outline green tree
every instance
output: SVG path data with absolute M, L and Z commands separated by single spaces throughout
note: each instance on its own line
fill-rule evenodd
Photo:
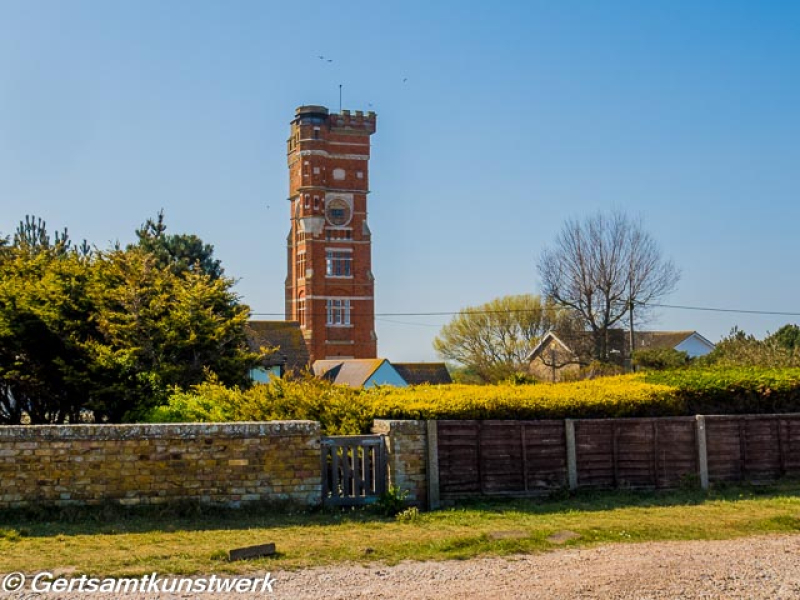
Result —
M 479 306 L 462 309 L 440 332 L 433 342 L 435 350 L 443 359 L 459 363 L 483 382 L 493 382 L 506 379 L 528 371 L 527 358 L 544 333 L 552 329 L 562 329 L 572 327 L 573 321 L 570 313 L 551 302 L 545 302 L 538 296 L 528 294 L 501 297 Z
M 186 389 L 213 374 L 225 385 L 247 385 L 249 371 L 258 357 L 247 349 L 244 326 L 250 311 L 232 291 L 233 280 L 223 277 L 215 278 L 200 270 L 186 270 L 176 273 L 170 265 L 162 266 L 158 257 L 136 246 L 125 250 L 115 250 L 98 255 L 90 296 L 95 306 L 99 337 L 89 344 L 95 363 L 94 380 L 100 383 L 93 396 L 92 408 L 103 418 L 112 421 L 135 419 L 164 401 L 170 388 Z
M 726 367 L 754 367 L 787 368 L 800 367 L 800 347 L 792 346 L 791 329 L 781 328 L 781 335 L 774 334 L 761 340 L 736 327 L 731 330 L 730 334 L 717 343 L 715 349 L 709 354 L 696 360 L 703 365 L 714 365 Z
M 643 370 L 664 370 L 681 368 L 689 364 L 690 359 L 687 352 L 683 351 L 679 351 L 673 348 L 656 348 L 658 349 L 639 350 L 633 353 L 633 362 L 636 367 Z
M 176 273 L 187 271 L 197 271 L 207 274 L 213 279 L 218 279 L 222 277 L 224 272 L 220 261 L 213 257 L 213 245 L 205 244 L 200 238 L 193 234 L 166 234 L 167 229 L 163 210 L 158 213 L 156 219 L 148 219 L 136 232 L 138 240 L 136 246 L 153 255 L 160 266 L 169 267 Z
M 85 398 L 86 370 L 88 358 L 83 342 L 92 335 L 91 306 L 86 294 L 90 270 L 90 257 L 71 248 L 66 233 L 56 236 L 56 242 L 51 244 L 44 222 L 28 217 L 20 226 L 12 244 L 0 251 L 0 423 L 19 424 L 25 419 L 34 424 L 55 423 L 78 419 Z
M 800 326 L 793 324 L 786 324 L 780 328 L 773 334 L 767 337 L 767 341 L 773 342 L 789 351 L 794 351 L 800 349 Z
M 116 422 L 135 419 L 166 399 L 171 390 L 187 389 L 212 376 L 225 385 L 248 385 L 248 371 L 259 356 L 247 350 L 244 326 L 250 311 L 232 290 L 233 280 L 222 276 L 221 267 L 209 273 L 197 263 L 172 261 L 138 246 L 101 252 L 92 251 L 85 242 L 80 248 L 72 245 L 65 231 L 51 240 L 43 221 L 28 217 L 19 227 L 11 244 L 0 247 L 0 423 L 48 423 L 75 422 L 93 412 L 95 420 Z

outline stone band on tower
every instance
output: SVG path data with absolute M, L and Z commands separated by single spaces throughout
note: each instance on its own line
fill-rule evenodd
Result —
M 374 330 L 374 279 L 371 268 L 371 234 L 367 224 L 368 166 L 370 155 L 370 137 L 376 129 L 376 113 L 344 110 L 339 114 L 330 112 L 323 106 L 300 106 L 296 111 L 287 148 L 290 185 L 291 227 L 288 239 L 288 267 L 286 285 L 286 319 L 300 322 L 312 361 L 329 358 L 375 358 L 377 354 L 377 337 Z

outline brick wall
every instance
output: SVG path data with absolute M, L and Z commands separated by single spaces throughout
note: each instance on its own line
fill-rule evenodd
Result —
M 234 506 L 254 501 L 290 501 L 305 505 L 318 505 L 321 495 L 320 452 L 320 429 L 318 423 L 307 421 L 287 421 L 260 423 L 42 426 L 30 427 L 0 427 L 0 508 L 41 505 L 99 504 L 110 501 L 125 505 L 154 504 L 180 500 L 189 500 Z
M 374 420 L 373 433 L 384 435 L 387 450 L 388 468 L 388 483 L 408 492 L 408 502 L 413 505 L 426 507 L 428 502 L 427 491 L 427 443 L 426 422 L 419 420 Z

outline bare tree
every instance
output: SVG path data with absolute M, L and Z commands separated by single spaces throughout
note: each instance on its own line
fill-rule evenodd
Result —
M 584 219 L 566 221 L 553 246 L 543 251 L 537 266 L 544 294 L 558 304 L 576 312 L 594 337 L 594 357 L 605 362 L 609 359 L 609 330 L 616 325 L 629 322 L 632 333 L 635 320 L 640 320 L 646 315 L 650 304 L 672 291 L 678 282 L 680 274 L 672 261 L 664 258 L 656 242 L 643 228 L 641 220 L 630 218 L 620 211 L 607 214 L 599 213 Z

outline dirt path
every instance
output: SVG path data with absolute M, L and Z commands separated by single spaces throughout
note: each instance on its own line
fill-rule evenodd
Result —
M 710 598 L 775 599 L 800 598 L 800 536 L 784 535 L 709 542 L 676 542 L 606 545 L 589 549 L 572 549 L 537 555 L 440 562 L 405 562 L 396 566 L 345 566 L 312 569 L 294 573 L 275 573 L 277 580 L 275 598 L 288 599 L 405 599 L 502 599 L 506 598 L 555 599 L 591 598 L 660 599 Z
M 213 595 L 203 594 L 121 595 L 134 600 L 171 600 L 192 598 L 238 600 L 255 597 L 286 600 L 337 599 L 463 600 L 504 599 L 731 599 L 800 599 L 800 535 L 776 535 L 714 542 L 673 542 L 606 545 L 588 549 L 564 549 L 545 554 L 437 562 L 406 562 L 390 567 L 381 564 L 321 567 L 294 572 L 272 572 L 276 581 L 273 594 L 241 594 Z M 4 595 L 0 597 L 32 599 L 55 598 L 70 600 L 89 597 L 106 598 L 96 594 L 68 594 L 48 595 L 32 594 Z

